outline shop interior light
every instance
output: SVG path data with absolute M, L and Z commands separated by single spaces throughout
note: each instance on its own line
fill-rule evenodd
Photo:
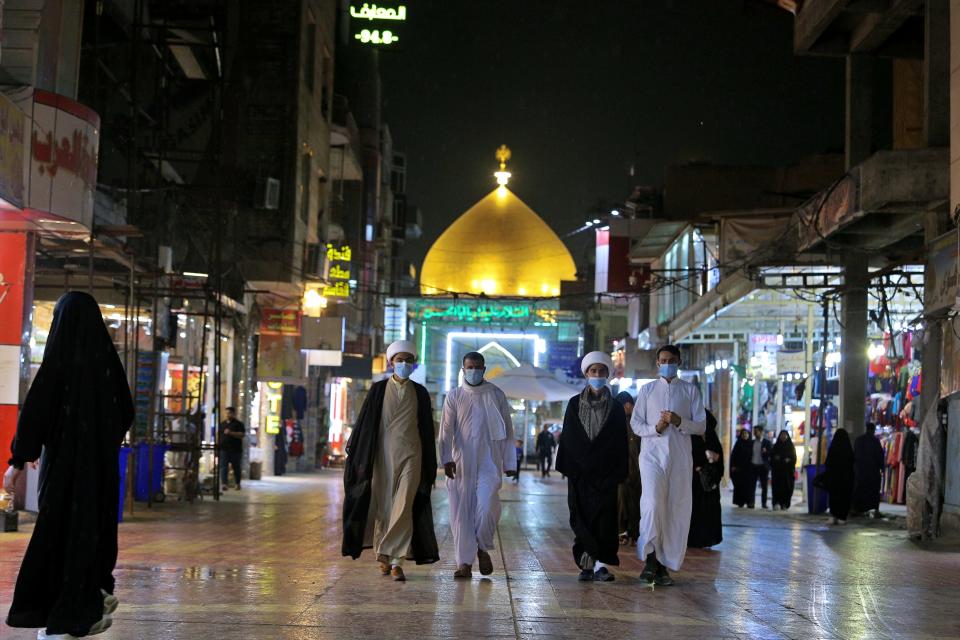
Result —
M 609 213 L 613 216 L 618 216 L 620 215 L 620 211 L 616 209 L 612 209 Z
M 709 364 L 704 367 L 704 373 L 707 375 L 713 375 L 715 372 L 715 368 L 713 364 Z
M 634 379 L 625 377 L 620 379 L 620 386 L 623 388 L 628 388 L 632 387 L 634 383 Z
M 207 278 L 209 277 L 207 273 L 197 272 L 190 272 L 186 271 L 182 273 L 184 277 Z
M 722 362 L 720 359 L 716 359 L 714 363 L 715 369 L 721 369 L 722 367 Z
M 721 368 L 725 370 L 729 368 L 729 361 L 725 359 L 721 361 Z
M 596 225 L 599 225 L 601 221 L 599 218 L 594 218 L 592 222 Z
M 589 227 L 593 225 L 593 222 L 589 220 L 588 219 L 585 223 L 585 225 Z
M 776 339 L 777 345 L 781 347 L 784 343 L 784 336 L 781 334 L 777 334 Z

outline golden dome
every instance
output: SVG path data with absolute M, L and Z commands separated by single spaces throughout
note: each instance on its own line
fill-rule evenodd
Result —
M 421 292 L 426 295 L 444 295 L 455 292 L 499 296 L 550 297 L 560 295 L 560 280 L 575 280 L 576 268 L 570 253 L 562 241 L 539 216 L 504 185 L 492 192 L 459 217 L 435 242 L 426 256 L 420 274 Z

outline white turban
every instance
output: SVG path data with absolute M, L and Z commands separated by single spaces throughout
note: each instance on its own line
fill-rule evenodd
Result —
M 386 352 L 388 362 L 390 362 L 395 355 L 399 353 L 407 353 L 416 356 L 416 346 L 412 341 L 404 340 L 399 340 L 390 344 Z
M 607 369 L 607 377 L 612 376 L 614 368 L 612 359 L 607 353 L 600 351 L 594 351 L 584 355 L 581 365 L 581 371 L 585 377 L 588 369 L 591 365 L 598 364 L 604 365 Z

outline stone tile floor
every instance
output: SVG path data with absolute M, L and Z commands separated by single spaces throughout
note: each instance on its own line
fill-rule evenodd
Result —
M 526 472 L 519 486 L 507 483 L 501 493 L 504 508 L 493 576 L 456 583 L 442 479 L 433 497 L 442 561 L 432 566 L 407 566 L 408 583 L 395 583 L 380 576 L 372 556 L 353 561 L 340 557 L 340 473 L 328 472 L 249 482 L 241 492 L 231 492 L 219 503 L 161 504 L 148 511 L 143 505 L 120 528 L 120 558 L 116 573 L 121 607 L 104 639 L 236 638 L 240 639 L 407 638 L 663 638 L 931 639 L 960 638 L 960 546 L 943 543 L 921 546 L 908 540 L 900 521 L 854 521 L 846 527 L 830 528 L 826 517 L 732 509 L 725 504 L 725 541 L 713 551 L 691 551 L 675 587 L 652 589 L 636 581 L 641 565 L 633 549 L 623 549 L 615 583 L 579 583 L 571 556 L 564 483 L 558 476 L 543 482 Z M 0 615 L 5 615 L 30 526 L 15 534 L 0 534 Z M 36 638 L 35 632 L 0 626 L 0 639 Z

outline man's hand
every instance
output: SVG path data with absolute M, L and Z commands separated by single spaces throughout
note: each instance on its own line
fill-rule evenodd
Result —
M 455 479 L 456 470 L 456 466 L 455 462 L 444 463 L 444 471 L 447 478 L 451 479 Z
M 666 430 L 669 425 L 669 423 L 662 418 L 656 425 L 655 428 L 658 434 L 662 434 Z
M 20 474 L 24 473 L 22 469 L 17 469 L 10 465 L 3 476 L 3 488 L 6 493 L 13 494 L 15 491 L 15 487 L 19 479 Z
M 517 471 L 515 470 L 505 470 L 505 475 L 510 478 L 516 477 L 517 475 Z
M 664 420 L 670 424 L 672 424 L 679 427 L 682 421 L 681 417 L 677 414 L 671 411 L 663 411 L 661 414 L 661 420 Z

